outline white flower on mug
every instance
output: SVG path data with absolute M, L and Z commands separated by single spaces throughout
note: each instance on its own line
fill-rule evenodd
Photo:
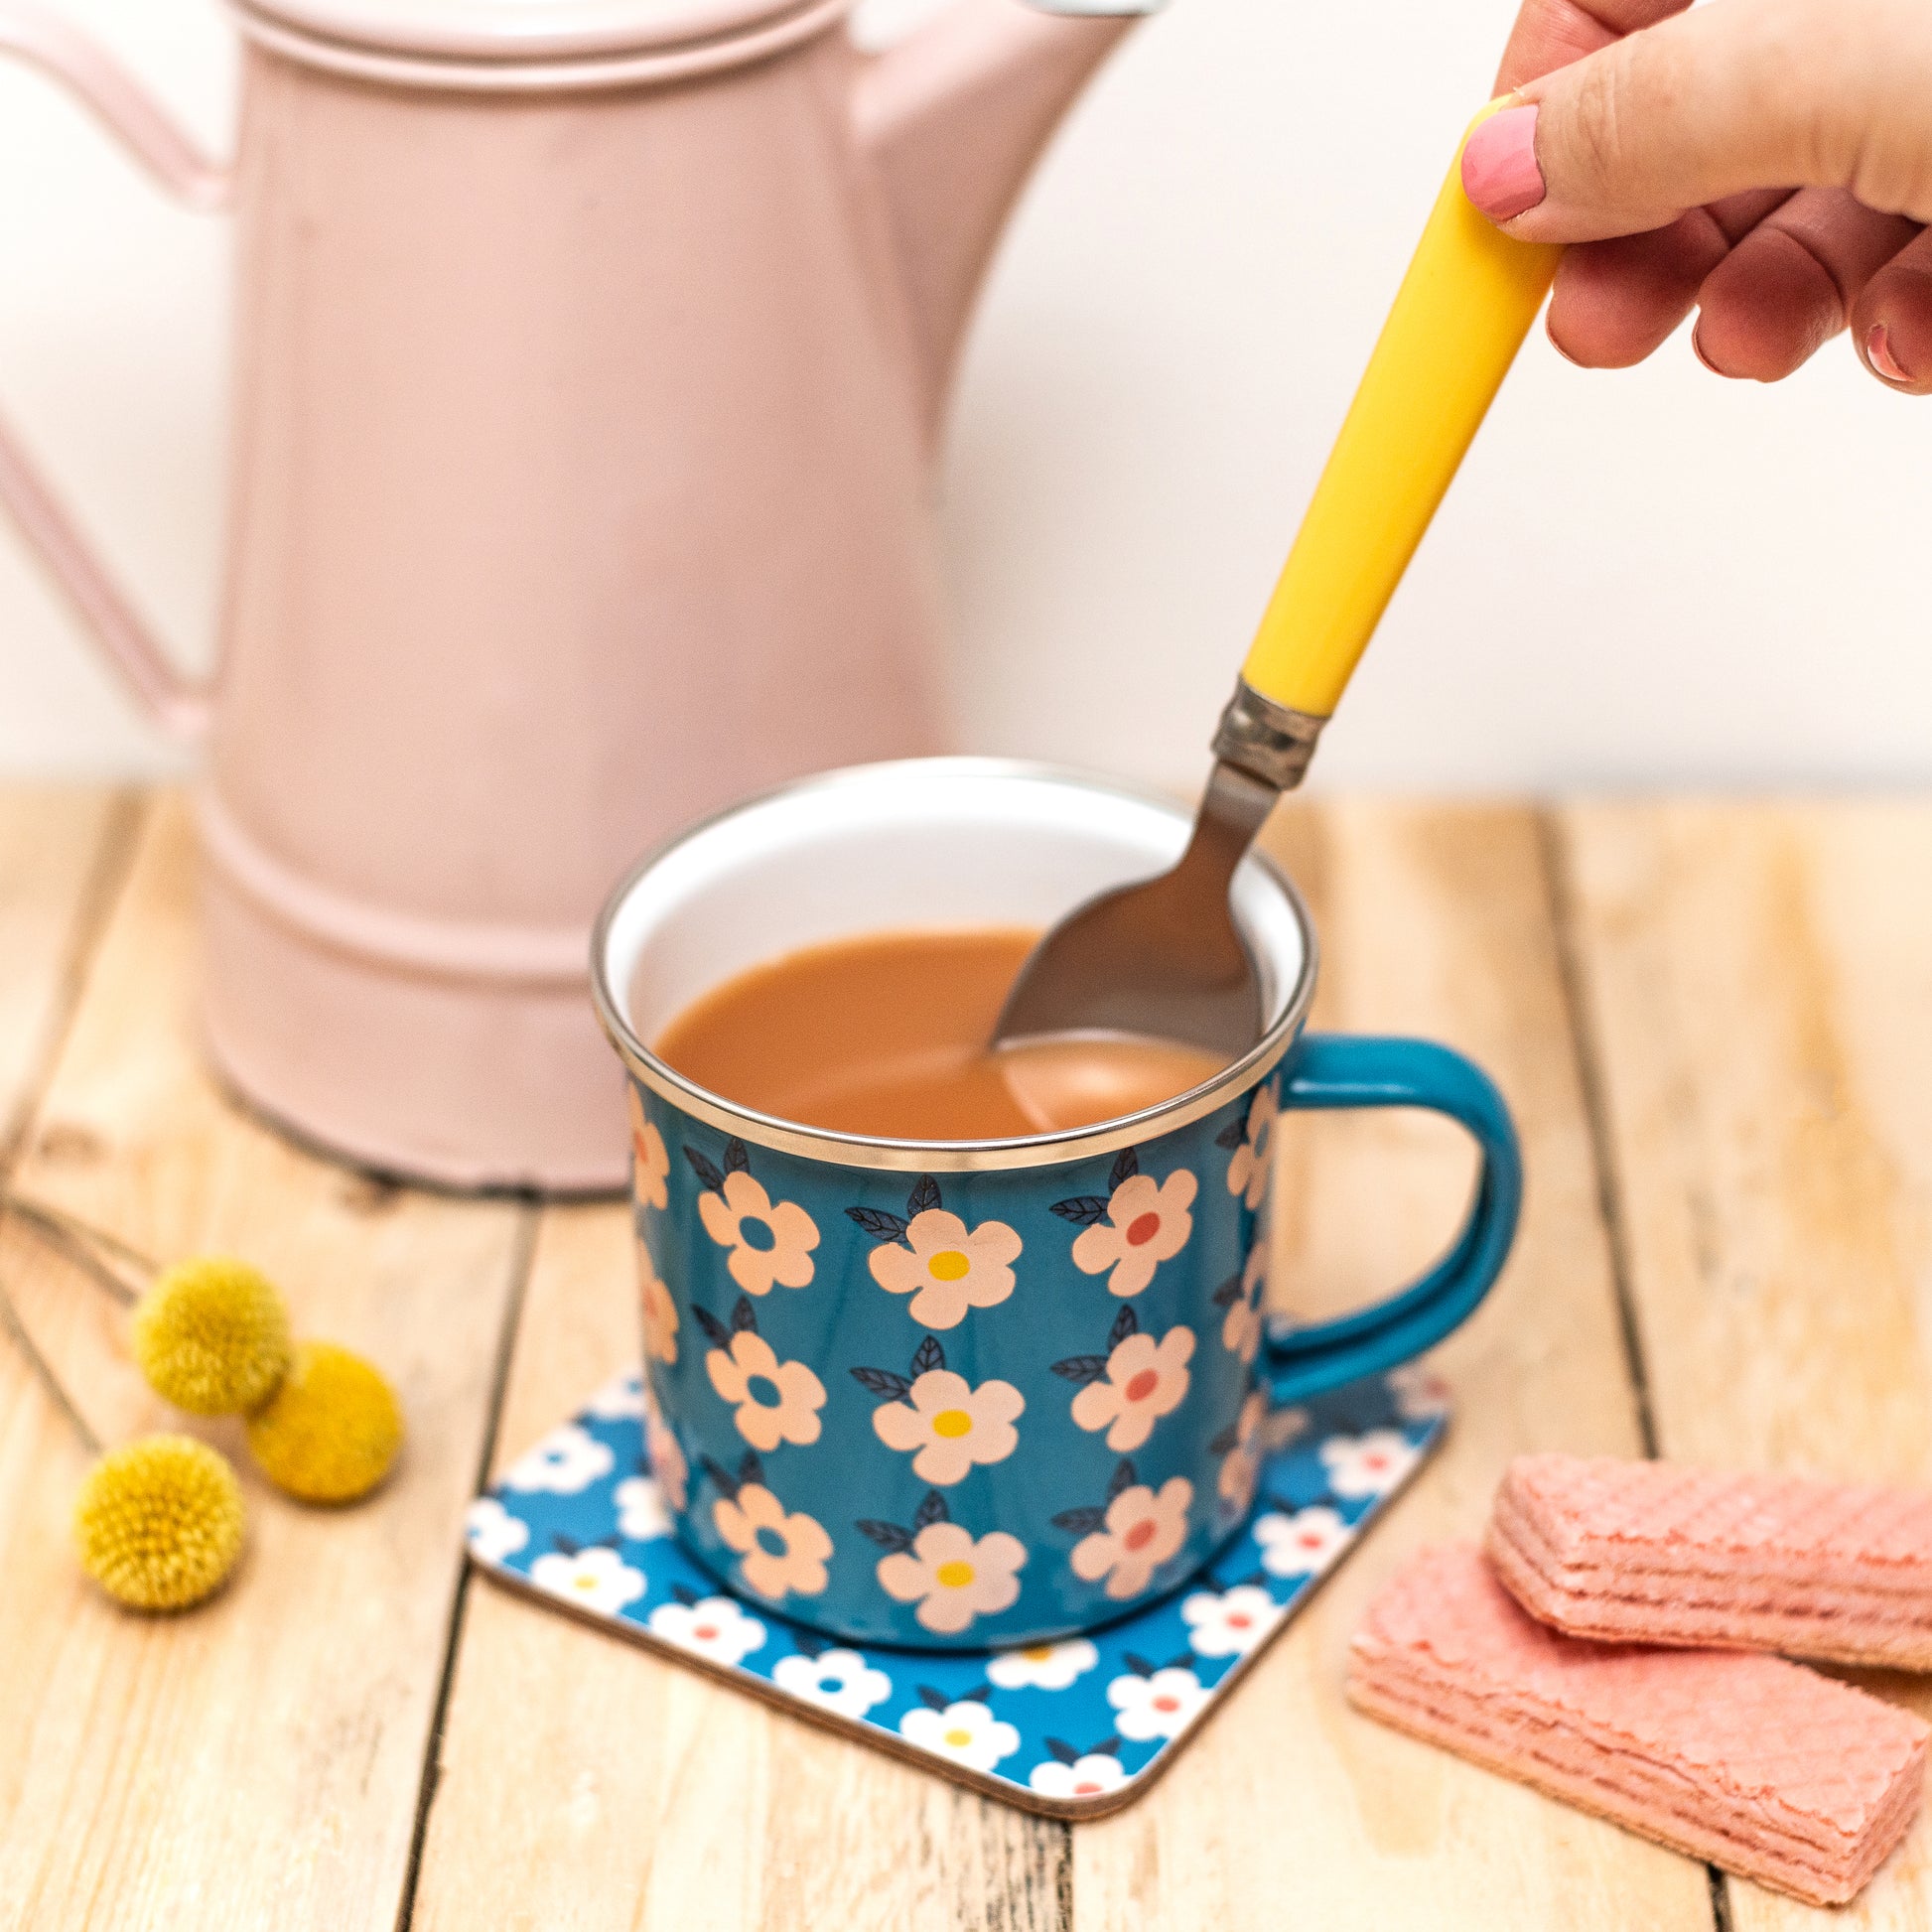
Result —
M 1263 1303 L 1266 1291 L 1267 1265 L 1267 1243 L 1265 1237 L 1254 1242 L 1241 1275 L 1230 1279 L 1213 1295 L 1215 1305 L 1226 1310 L 1221 1332 L 1222 1345 L 1245 1365 L 1252 1364 L 1259 1350 L 1264 1328 Z
M 1256 1648 L 1278 1625 L 1285 1613 L 1266 1589 L 1256 1585 L 1238 1585 L 1222 1592 L 1192 1591 L 1183 1599 L 1179 1610 L 1188 1627 L 1188 1644 L 1197 1655 L 1207 1658 L 1244 1656 Z
M 669 1157 L 661 1134 L 646 1114 L 638 1089 L 633 1085 L 627 1089 L 628 1106 L 633 1154 L 633 1198 L 637 1208 L 664 1209 L 668 1203 Z
M 1020 1734 L 1013 1725 L 996 1718 L 986 1704 L 971 1700 L 955 1702 L 923 1703 L 906 1712 L 899 1721 L 900 1734 L 917 1747 L 980 1772 L 991 1772 L 1000 1761 L 1020 1749 Z
M 1108 1196 L 1078 1196 L 1052 1203 L 1051 1212 L 1083 1226 L 1070 1251 L 1075 1265 L 1086 1274 L 1108 1274 L 1110 1293 L 1123 1298 L 1138 1295 L 1150 1284 L 1159 1265 L 1176 1256 L 1188 1242 L 1193 1226 L 1190 1208 L 1198 1188 L 1194 1174 L 1186 1169 L 1174 1169 L 1162 1183 L 1140 1172 L 1137 1154 L 1131 1147 L 1120 1154 L 1111 1171 Z
M 612 1470 L 616 1460 L 611 1449 L 574 1422 L 552 1432 L 510 1466 L 502 1478 L 504 1486 L 518 1493 L 578 1494 Z
M 609 1615 L 616 1614 L 643 1594 L 646 1583 L 641 1572 L 624 1563 L 617 1552 L 605 1546 L 593 1546 L 570 1553 L 552 1552 L 536 1558 L 529 1573 L 532 1584 L 547 1593 L 590 1610 Z
M 1119 1757 L 1103 1752 L 1077 1755 L 1069 1759 L 1051 1757 L 1035 1765 L 1030 1774 L 1030 1787 L 1038 1794 L 1059 1799 L 1090 1797 L 1118 1789 L 1127 1779 Z
M 908 1376 L 867 1367 L 852 1368 L 851 1375 L 873 1394 L 893 1397 L 873 1412 L 875 1434 L 892 1449 L 913 1454 L 912 1471 L 920 1480 L 943 1487 L 960 1481 L 973 1466 L 996 1463 L 1013 1454 L 1019 1441 L 1014 1422 L 1025 1411 L 1025 1399 L 1014 1385 L 992 1378 L 976 1386 L 946 1367 L 942 1344 L 928 1334 L 913 1355 Z
M 869 1664 L 863 1653 L 847 1648 L 833 1648 L 810 1657 L 798 1653 L 778 1660 L 771 1669 L 771 1681 L 779 1688 L 816 1707 L 850 1719 L 863 1719 L 869 1711 L 892 1695 L 892 1679 L 883 1671 Z
M 1244 1124 L 1224 1131 L 1221 1141 L 1233 1149 L 1226 1178 L 1228 1192 L 1244 1197 L 1246 1207 L 1258 1210 L 1269 1185 L 1275 1127 L 1282 1109 L 1274 1082 L 1256 1088 Z
M 1210 1450 L 1223 1456 L 1217 1476 L 1217 1490 L 1224 1518 L 1231 1520 L 1244 1514 L 1252 1501 L 1258 1480 L 1263 1448 L 1263 1430 L 1268 1408 L 1267 1399 L 1259 1389 L 1248 1392 L 1234 1424 L 1211 1441 Z
M 1108 1700 L 1117 1715 L 1116 1725 L 1120 1736 L 1137 1741 L 1175 1738 L 1205 1706 L 1209 1695 L 1192 1669 L 1171 1666 L 1164 1668 L 1144 1668 L 1115 1678 L 1108 1686 Z
M 1351 1531 L 1338 1512 L 1325 1505 L 1311 1505 L 1290 1514 L 1268 1510 L 1256 1518 L 1251 1530 L 1260 1548 L 1262 1568 L 1271 1575 L 1284 1578 L 1321 1575 L 1339 1556 L 1351 1541 Z
M 637 1475 L 621 1480 L 614 1492 L 620 1534 L 628 1540 L 637 1542 L 658 1540 L 671 1535 L 672 1526 L 660 1485 L 649 1476 Z
M 1400 1432 L 1379 1428 L 1357 1437 L 1337 1436 L 1323 1440 L 1318 1450 L 1332 1492 L 1338 1499 L 1353 1500 L 1387 1495 L 1400 1485 L 1419 1459 L 1419 1452 Z
M 734 1408 L 734 1422 L 741 1436 L 758 1450 L 770 1452 L 782 1442 L 804 1447 L 818 1441 L 822 1427 L 819 1412 L 827 1401 L 825 1387 L 812 1369 L 801 1361 L 781 1360 L 758 1332 L 749 1300 L 741 1299 L 728 1331 L 704 1311 L 693 1311 L 715 1343 L 704 1358 L 708 1377 L 716 1393 Z
M 498 1565 L 525 1547 L 530 1536 L 526 1522 L 506 1511 L 495 1497 L 481 1497 L 471 1503 L 466 1513 L 466 1536 L 471 1551 L 485 1564 Z
M 978 1618 L 1004 1611 L 1017 1600 L 1020 1590 L 1018 1573 L 1027 1562 L 1027 1551 L 1018 1538 L 1001 1530 L 978 1537 L 950 1520 L 947 1502 L 937 1490 L 929 1490 L 909 1528 L 873 1520 L 859 1521 L 859 1531 L 889 1552 L 875 1568 L 879 1585 L 897 1601 L 916 1604 L 915 1617 L 922 1627 L 940 1635 L 956 1635 Z
M 1075 1576 L 1088 1583 L 1105 1580 L 1104 1592 L 1110 1599 L 1125 1600 L 1147 1591 L 1157 1572 L 1179 1552 L 1187 1532 L 1187 1515 L 1194 1488 L 1185 1477 L 1172 1476 L 1159 1490 L 1140 1482 L 1133 1462 L 1124 1460 L 1116 1470 L 1104 1505 L 1062 1511 L 1052 1519 L 1056 1526 L 1080 1535 L 1068 1559 Z
M 727 1269 L 738 1286 L 750 1295 L 763 1297 L 776 1285 L 801 1289 L 814 1279 L 812 1255 L 820 1240 L 818 1228 L 806 1210 L 792 1201 L 772 1201 L 763 1185 L 749 1173 L 749 1151 L 736 1137 L 727 1143 L 722 1171 L 701 1152 L 687 1145 L 683 1152 L 703 1185 L 698 1201 L 700 1218 L 707 1234 L 718 1247 L 728 1250 Z
M 1389 1371 L 1384 1380 L 1400 1419 L 1413 1422 L 1433 1421 L 1447 1414 L 1450 1406 L 1450 1392 L 1447 1383 L 1425 1364 L 1411 1362 Z
M 686 1502 L 689 1472 L 687 1459 L 677 1438 L 657 1409 L 653 1400 L 646 1405 L 645 1424 L 645 1445 L 647 1461 L 666 1502 L 673 1511 L 682 1511 Z
M 728 1547 L 740 1554 L 739 1575 L 748 1588 L 775 1602 L 789 1593 L 805 1596 L 821 1595 L 828 1584 L 827 1560 L 832 1555 L 833 1541 L 817 1521 L 804 1512 L 787 1512 L 777 1497 L 757 1478 L 738 1483 L 735 1494 L 722 1495 L 713 1505 L 713 1525 Z
M 1108 1336 L 1108 1353 L 1067 1357 L 1050 1365 L 1052 1374 L 1081 1385 L 1071 1404 L 1071 1417 L 1078 1427 L 1093 1434 L 1105 1430 L 1108 1449 L 1129 1452 L 1145 1445 L 1157 1421 L 1173 1412 L 1186 1396 L 1190 1378 L 1187 1366 L 1196 1347 L 1193 1331 L 1182 1324 L 1171 1328 L 1158 1340 L 1140 1330 L 1133 1308 L 1121 1308 Z
M 616 1377 L 597 1392 L 586 1405 L 586 1413 L 597 1420 L 606 1421 L 632 1420 L 642 1415 L 644 1407 L 642 1378 L 633 1371 Z
M 668 1365 L 676 1363 L 678 1354 L 678 1333 L 680 1322 L 676 1305 L 667 1287 L 658 1276 L 647 1245 L 640 1235 L 635 1244 L 642 1299 L 642 1319 L 645 1356 Z
M 987 1666 L 987 1680 L 996 1688 L 1006 1690 L 1033 1688 L 1047 1691 L 1063 1691 L 1098 1663 L 1098 1652 L 1093 1643 L 1082 1637 L 994 1653 Z
M 878 1243 L 869 1259 L 875 1281 L 890 1294 L 911 1297 L 906 1312 L 927 1329 L 947 1330 L 959 1325 L 970 1310 L 994 1307 L 1010 1298 L 1016 1282 L 1012 1264 L 1022 1251 L 1022 1238 L 1006 1223 L 988 1220 L 971 1227 L 956 1214 L 944 1209 L 937 1180 L 925 1174 L 912 1187 L 904 1216 L 869 1207 L 848 1207 L 848 1216 Z
M 656 1636 L 682 1650 L 718 1663 L 735 1666 L 764 1645 L 768 1634 L 762 1621 L 746 1613 L 734 1599 L 720 1594 L 689 1602 L 675 1601 L 654 1606 L 646 1620 L 646 1627 Z

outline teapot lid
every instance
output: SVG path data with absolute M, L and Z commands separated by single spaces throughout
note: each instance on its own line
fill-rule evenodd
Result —
M 689 46 L 732 36 L 800 11 L 809 0 L 237 0 L 242 14 L 256 13 L 299 33 L 359 49 L 441 59 L 507 63 L 570 61 Z

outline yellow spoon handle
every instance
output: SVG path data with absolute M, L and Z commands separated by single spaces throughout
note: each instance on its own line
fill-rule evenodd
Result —
M 1512 241 L 1469 204 L 1460 186 L 1460 146 L 1338 436 L 1242 671 L 1246 684 L 1275 703 L 1318 719 L 1330 715 L 1531 325 L 1555 275 L 1560 247 Z M 1468 132 L 1506 102 L 1496 100 L 1479 113 Z

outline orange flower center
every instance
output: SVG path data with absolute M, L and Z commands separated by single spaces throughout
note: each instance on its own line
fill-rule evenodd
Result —
M 1129 1530 L 1123 1538 L 1124 1547 L 1131 1552 L 1137 1552 L 1145 1547 L 1157 1534 L 1157 1526 L 1153 1519 L 1144 1519 Z
M 1164 1694 L 1151 1700 L 1152 1708 L 1165 1714 L 1173 1714 L 1179 1709 L 1179 1700 L 1170 1695 Z
M 971 1262 L 966 1254 L 957 1250 L 946 1250 L 933 1255 L 927 1263 L 927 1271 L 933 1280 L 950 1283 L 962 1279 L 970 1272 Z
M 973 1425 L 970 1413 L 959 1409 L 949 1409 L 938 1414 L 932 1419 L 931 1427 L 934 1434 L 942 1438 L 955 1439 L 969 1434 Z
M 1101 1786 L 1096 1782 L 1088 1780 L 1076 1783 L 1073 1788 L 1073 1795 L 1095 1795 L 1101 1790 Z
M 939 1565 L 934 1574 L 940 1586 L 947 1588 L 963 1588 L 973 1582 L 975 1575 L 974 1566 L 962 1560 L 951 1560 Z
M 1052 1652 L 1051 1645 L 1036 1645 L 1023 1650 L 1020 1654 L 1029 1661 L 1035 1663 L 1042 1663 L 1050 1659 Z
M 1153 1394 L 1159 1385 L 1160 1378 L 1156 1370 L 1144 1369 L 1132 1377 L 1123 1390 L 1124 1399 L 1131 1403 L 1137 1403 L 1145 1400 Z
M 1126 1230 L 1126 1239 L 1130 1246 L 1141 1246 L 1152 1240 L 1160 1231 L 1161 1217 L 1158 1213 L 1150 1210 L 1136 1217 Z

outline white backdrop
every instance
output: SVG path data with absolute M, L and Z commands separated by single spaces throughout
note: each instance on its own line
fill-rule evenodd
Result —
M 1050 157 L 998 264 L 963 372 L 943 482 L 959 734 L 971 748 L 1065 758 L 1184 784 L 1198 777 L 1204 742 L 1463 119 L 1485 90 L 1512 0 L 1390 0 L 1374 9 L 1290 0 L 1173 0 L 1106 71 Z M 1839 343 L 1797 380 L 1768 391 L 1708 378 L 1679 340 L 1644 371 L 1606 376 L 1574 370 L 1534 340 L 1405 584 L 1327 744 L 1323 782 L 1477 789 L 1932 780 L 1932 651 L 1926 619 L 1932 539 L 1932 412 L 1880 392 Z M 142 600 L 191 661 L 207 655 L 218 535 L 224 244 L 219 224 L 164 207 L 63 96 L 31 76 L 0 69 L 0 399 L 100 533 Z M 0 534 L 0 769 L 90 772 L 156 768 L 165 761 L 17 546 Z M 232 51 L 214 0 L 60 0 L 64 11 L 107 38 L 214 144 L 226 142 Z M 927 0 L 872 0 L 902 13 Z

